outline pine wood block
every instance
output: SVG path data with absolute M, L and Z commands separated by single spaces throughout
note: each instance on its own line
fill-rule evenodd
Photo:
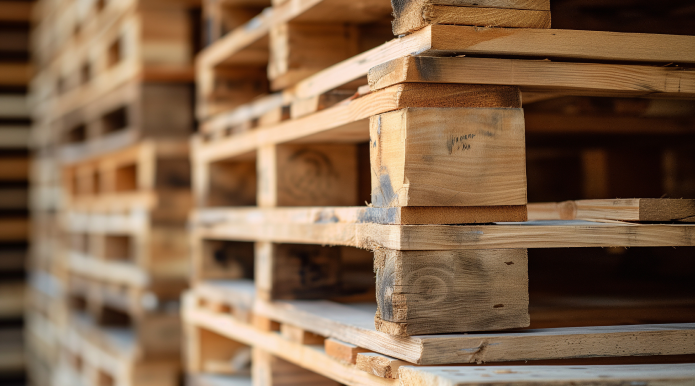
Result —
M 372 205 L 376 207 L 423 206 L 481 206 L 526 205 L 525 137 L 523 111 L 517 108 L 408 108 L 375 116 L 370 119 L 370 145 L 372 180 Z
M 411 33 L 427 26 L 436 24 L 490 27 L 526 28 L 548 29 L 551 25 L 551 14 L 549 10 L 512 9 L 475 6 L 454 6 L 425 3 L 398 14 L 392 24 L 394 35 L 401 35 Z
M 324 343 L 324 348 L 327 355 L 348 364 L 356 364 L 358 354 L 363 353 L 370 352 L 370 351 L 349 343 L 344 342 L 333 338 L 327 338 Z
M 284 338 L 289 340 L 293 342 L 305 345 L 323 345 L 325 339 L 324 337 L 310 332 L 295 326 L 283 323 L 280 329 L 281 334 Z
M 280 331 L 281 325 L 277 322 L 263 316 L 254 313 L 252 317 L 252 323 L 255 328 L 264 332 Z
M 361 353 L 357 355 L 356 367 L 361 370 L 382 378 L 398 379 L 398 371 L 401 366 L 412 366 L 412 364 L 384 355 L 376 353 Z
M 451 251 L 438 252 L 428 251 L 397 251 L 381 249 L 375 252 L 375 269 L 377 285 L 377 296 L 378 310 L 375 318 L 377 330 L 394 335 L 412 335 L 496 330 L 527 327 L 530 322 L 528 311 L 528 280 L 527 253 L 526 249 L 505 250 Z
M 576 219 L 591 220 L 609 220 L 643 222 L 695 222 L 695 200 L 679 199 L 626 199 L 598 200 L 587 200 L 569 201 L 558 203 L 549 203 L 529 204 L 529 219 L 536 220 L 572 220 Z
M 340 255 L 340 248 L 323 247 L 316 245 L 284 244 L 277 244 L 265 242 L 256 242 L 256 275 L 255 279 L 258 297 L 265 300 L 278 299 L 309 299 L 323 298 L 337 294 L 340 290 L 340 270 L 341 266 Z
M 359 53 L 359 30 L 353 25 L 338 23 L 285 23 L 270 27 L 270 59 L 268 67 L 268 77 L 272 83 L 271 88 L 276 91 L 289 86 L 323 69 Z
M 333 205 L 344 206 L 357 204 L 357 147 L 350 144 L 294 145 L 263 146 L 258 152 L 258 170 L 259 176 L 258 205 L 263 207 L 278 206 L 322 206 Z

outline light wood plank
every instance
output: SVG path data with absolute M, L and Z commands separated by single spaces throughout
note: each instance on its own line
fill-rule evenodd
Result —
M 351 344 L 333 338 L 329 338 L 324 341 L 324 348 L 327 355 L 348 364 L 356 364 L 358 354 L 368 352 L 370 351 Z
M 267 302 L 256 299 L 253 311 L 283 323 L 289 323 L 317 334 L 350 343 L 368 350 L 420 365 L 487 362 L 616 356 L 694 354 L 695 350 L 694 324 L 676 324 L 544 329 L 494 333 L 434 335 L 399 337 L 376 331 L 373 320 L 375 305 L 364 307 L 345 305 L 327 301 L 283 301 Z M 220 327 L 219 333 L 224 335 L 244 333 Z M 185 312 L 186 318 L 194 317 L 193 313 Z M 196 316 L 203 313 L 196 311 Z
M 398 379 L 399 368 L 410 363 L 376 353 L 361 353 L 357 355 L 356 366 L 361 370 L 379 377 L 393 379 Z
M 576 219 L 587 220 L 609 220 L 643 222 L 695 222 L 695 200 L 673 199 L 617 199 L 613 200 L 587 200 L 569 201 L 558 203 L 547 203 L 529 204 L 529 220 L 572 220 Z
M 369 85 L 374 90 L 405 82 L 461 83 L 470 84 L 509 85 L 519 86 L 524 92 L 549 92 L 567 95 L 616 96 L 638 96 L 684 98 L 695 98 L 695 71 L 672 67 L 660 67 L 640 65 L 627 65 L 559 62 L 515 59 L 462 58 L 449 58 L 418 56 L 408 56 L 382 64 L 371 69 L 369 73 Z
M 684 386 L 695 382 L 695 367 L 691 364 L 668 364 L 664 365 L 578 366 L 569 367 L 563 366 L 511 366 L 489 367 L 433 367 L 421 368 L 409 366 L 401 368 L 399 372 L 399 377 L 404 384 L 421 386 L 433 384 L 440 386 L 487 385 L 524 385 L 532 383 L 538 385 L 569 386 L 586 386 L 616 382 L 654 386 L 659 385 L 675 385 Z
M 542 248 L 591 247 L 602 247 L 695 246 L 695 225 L 681 224 L 638 224 L 617 222 L 561 221 L 539 221 L 523 223 L 509 223 L 490 225 L 429 225 L 425 226 L 366 224 L 358 221 L 358 214 L 363 208 L 323 208 L 325 212 L 318 211 L 294 212 L 275 212 L 248 208 L 241 210 L 227 209 L 216 212 L 206 220 L 201 216 L 201 225 L 198 229 L 200 237 L 215 239 L 246 241 L 267 241 L 285 243 L 304 243 L 326 245 L 340 245 L 371 249 L 384 248 L 399 250 L 444 250 L 467 249 Z M 325 221 L 335 215 L 336 220 Z M 194 215 L 194 223 L 198 221 Z

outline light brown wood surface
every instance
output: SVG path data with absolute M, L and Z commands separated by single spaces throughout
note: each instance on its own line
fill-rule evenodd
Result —
M 375 330 L 373 319 L 375 305 L 345 305 L 327 301 L 285 301 L 267 302 L 256 299 L 254 312 L 282 323 L 288 323 L 319 335 L 336 339 L 379 353 L 412 363 L 423 365 L 494 362 L 572 358 L 648 355 L 674 355 L 695 353 L 695 339 L 692 335 L 693 324 L 676 324 L 541 329 L 512 332 L 432 335 L 408 337 L 397 337 Z M 209 326 L 216 325 L 216 331 L 233 339 L 260 345 L 268 343 L 265 339 L 257 340 L 247 335 L 247 329 L 234 330 L 240 323 L 231 323 L 231 319 L 201 311 L 192 312 L 189 307 L 184 315 L 188 321 L 217 320 L 221 323 L 205 323 Z
M 483 108 L 425 109 L 410 108 L 372 117 L 370 121 L 370 144 L 372 179 L 372 204 L 377 207 L 416 206 L 474 206 L 525 205 L 526 199 L 525 141 L 523 115 L 521 109 L 507 108 Z
M 384 248 L 399 250 L 426 250 L 529 248 L 603 247 L 621 246 L 630 247 L 664 246 L 695 246 L 695 226 L 686 224 L 637 224 L 618 222 L 560 221 L 542 221 L 523 223 L 509 223 L 489 225 L 429 225 L 425 226 L 366 224 L 357 219 L 363 208 L 324 208 L 302 212 L 247 209 L 222 209 L 206 213 L 215 213 L 206 220 L 202 216 L 199 231 L 199 237 L 217 239 L 352 246 L 371 249 Z M 324 221 L 335 216 L 337 221 Z
M 522 91 L 533 92 L 553 92 L 568 95 L 622 96 L 639 96 L 685 98 L 695 98 L 695 72 L 675 67 L 661 67 L 642 65 L 554 62 L 547 60 L 500 59 L 463 57 L 459 58 L 448 58 L 421 56 L 408 56 L 382 64 L 371 69 L 369 73 L 369 83 L 373 90 L 404 82 L 420 82 L 512 85 L 521 87 Z
M 529 204 L 529 220 L 572 220 L 576 219 L 593 220 L 608 220 L 642 222 L 695 222 L 695 201 L 683 199 L 616 199 L 612 200 L 587 200 L 569 201 L 558 203 L 547 203 Z
M 393 22 L 393 35 L 401 35 L 411 33 L 427 26 L 439 24 L 490 27 L 531 28 L 550 28 L 551 22 L 551 15 L 549 10 L 535 10 L 476 7 L 466 7 L 430 4 L 426 4 L 409 12 L 398 15 Z
M 376 274 L 378 311 L 375 318 L 376 330 L 394 335 L 408 336 L 438 333 L 449 333 L 475 331 L 492 331 L 528 327 L 530 323 L 528 311 L 528 262 L 527 251 L 522 249 L 474 251 L 395 251 L 383 249 L 375 251 L 374 270 Z

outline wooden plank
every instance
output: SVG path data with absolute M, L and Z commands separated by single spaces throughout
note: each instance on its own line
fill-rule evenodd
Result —
M 369 84 L 373 90 L 379 89 L 403 82 L 420 82 L 507 85 L 519 86 L 524 92 L 547 92 L 571 95 L 613 96 L 639 96 L 681 98 L 695 98 L 695 71 L 674 67 L 660 67 L 639 65 L 558 62 L 514 59 L 462 58 L 449 58 L 418 56 L 408 56 L 387 62 L 373 68 L 369 72 Z
M 186 381 L 188 386 L 251 386 L 254 385 L 250 376 L 231 376 L 207 374 L 188 374 Z
M 399 369 L 399 377 L 403 384 L 421 385 L 432 384 L 443 386 L 460 386 L 476 384 L 488 384 L 523 385 L 531 383 L 541 385 L 567 386 L 571 385 L 584 386 L 607 383 L 623 383 L 651 385 L 669 384 L 674 385 L 687 385 L 695 382 L 695 371 L 692 364 L 666 364 L 660 365 L 588 366 L 516 366 L 482 367 L 433 367 L 421 368 L 409 366 Z
M 491 108 L 423 109 L 409 108 L 372 117 L 370 121 L 372 186 L 372 204 L 377 207 L 416 206 L 474 206 L 525 205 L 526 200 L 525 142 L 523 112 L 515 108 Z
M 24 301 L 26 293 L 26 285 L 22 282 L 7 282 L 0 284 L 0 319 L 10 319 L 19 318 L 22 316 L 24 308 Z
M 185 322 L 207 329 L 241 343 L 248 344 L 293 364 L 298 365 L 308 370 L 347 385 L 396 385 L 395 381 L 379 378 L 361 371 L 354 367 L 341 364 L 314 347 L 301 345 L 284 339 L 277 333 L 260 331 L 247 324 L 240 322 L 229 316 L 222 316 L 192 307 L 190 295 L 186 295 L 184 303 L 183 316 Z
M 327 355 L 340 361 L 347 364 L 356 364 L 358 354 L 368 352 L 370 351 L 351 344 L 333 338 L 329 338 L 324 341 L 324 349 Z
M 393 34 L 398 36 L 411 33 L 427 26 L 440 24 L 449 25 L 458 25 L 488 27 L 526 28 L 550 28 L 551 22 L 551 15 L 550 10 L 538 10 L 497 8 L 479 6 L 455 6 L 432 4 L 423 4 L 418 7 L 411 7 L 408 12 L 397 14 L 393 22 Z
M 399 367 L 406 365 L 411 365 L 407 362 L 403 361 L 380 354 L 376 353 L 361 353 L 357 355 L 356 367 L 361 370 L 379 377 L 393 379 L 398 379 Z
M 587 220 L 609 220 L 643 222 L 695 222 L 695 200 L 671 199 L 617 199 L 613 200 L 587 200 L 569 201 L 558 203 L 547 203 L 529 204 L 529 220 L 572 220 L 576 219 Z
M 2 143 L 0 143 L 0 148 L 8 149 L 11 148 L 28 148 L 30 141 L 30 127 L 12 126 L 0 126 L 0 138 L 3 138 Z M 4 103 L 2 100 L 0 103 Z
M 280 333 L 284 338 L 299 344 L 308 345 L 324 345 L 325 338 L 321 336 L 304 330 L 295 326 L 287 324 L 282 324 L 281 326 Z
M 564 58 L 592 61 L 642 62 L 653 63 L 695 63 L 695 38 L 689 36 L 615 33 L 614 32 L 532 29 L 483 28 L 462 26 L 440 25 L 432 25 L 405 37 L 396 39 L 333 66 L 312 76 L 297 84 L 290 94 L 293 98 L 308 98 L 335 88 L 341 85 L 367 75 L 369 69 L 386 62 L 413 54 L 426 56 L 451 55 L 481 55 L 501 57 Z
M 21 242 L 27 241 L 29 237 L 30 226 L 30 222 L 28 218 L 5 217 L 0 219 L 0 241 Z
M 198 228 L 201 237 L 222 240 L 261 241 L 352 246 L 371 249 L 384 248 L 399 250 L 443 250 L 466 249 L 603 247 L 621 246 L 632 247 L 663 246 L 695 246 L 695 226 L 686 224 L 639 224 L 616 222 L 564 221 L 538 221 L 523 223 L 509 223 L 490 225 L 430 225 L 426 226 L 410 225 L 388 225 L 361 223 L 358 214 L 365 208 L 325 208 L 302 212 L 289 210 L 287 212 L 268 209 L 221 210 L 200 223 L 204 225 Z
M 26 95 L 18 94 L 10 94 L 8 95 L 0 95 L 0 118 L 21 119 L 28 119 L 30 116 L 29 104 Z M 0 71 L 2 71 L 2 65 L 0 65 Z
M 558 359 L 597 357 L 649 355 L 678 355 L 695 353 L 694 324 L 676 324 L 542 329 L 511 332 L 464 334 L 432 335 L 408 337 L 398 337 L 376 331 L 373 320 L 374 311 L 366 311 L 365 307 L 345 305 L 327 301 L 280 301 L 270 302 L 255 300 L 254 312 L 284 323 L 289 323 L 320 335 L 350 343 L 368 350 L 420 365 Z M 220 334 L 244 334 L 225 328 L 219 328 Z M 184 312 L 188 320 L 196 316 L 189 312 Z M 213 316 L 206 313 L 205 319 L 212 320 Z M 377 309 L 374 304 L 370 309 Z
M 376 330 L 394 335 L 405 336 L 476 331 L 492 331 L 528 327 L 530 323 L 528 311 L 528 260 L 527 251 L 522 249 L 472 251 L 448 251 L 444 252 L 422 251 L 396 251 L 381 249 L 375 252 L 374 270 L 376 274 L 378 311 L 375 318 Z

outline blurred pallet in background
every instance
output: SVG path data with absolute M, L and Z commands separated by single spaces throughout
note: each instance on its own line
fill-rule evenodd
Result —
M 26 288 L 26 275 L 25 268 L 28 262 L 29 240 L 31 226 L 29 219 L 29 178 L 31 165 L 29 149 L 31 120 L 27 98 L 27 87 L 31 76 L 29 48 L 30 20 L 33 1 L 0 1 L 0 342 L 0 383 L 15 385 L 25 383 L 27 366 L 31 364 L 26 360 L 27 345 L 22 338 L 28 327 L 24 312 L 24 303 Z
M 33 198 L 36 218 L 40 220 L 34 249 L 31 341 L 44 346 L 35 351 L 45 356 L 44 366 L 32 371 L 32 382 L 38 385 L 176 385 L 180 376 L 180 340 L 179 295 L 186 286 L 188 251 L 185 223 L 190 202 L 190 171 L 187 139 L 195 127 L 193 112 L 193 60 L 200 43 L 200 1 L 114 0 L 40 0 L 34 13 L 33 50 L 37 67 L 31 89 L 37 159 Z
M 559 384 L 590 384 L 594 365 L 644 365 L 648 374 L 629 373 L 636 367 L 596 367 L 621 382 L 676 373 L 695 360 L 693 291 L 688 284 L 695 276 L 689 257 L 695 244 L 695 201 L 675 199 L 695 197 L 690 160 L 694 143 L 695 43 L 694 37 L 549 29 L 550 1 L 421 1 L 368 4 L 326 0 L 307 3 L 286 0 L 258 13 L 258 3 L 205 2 L 203 12 L 209 23 L 208 45 L 197 58 L 198 118 L 203 122 L 192 146 L 194 209 L 191 221 L 194 272 L 183 310 L 190 384 L 453 384 L 477 383 L 472 373 L 486 371 L 483 378 L 521 384 L 549 377 Z M 602 7 L 580 2 L 559 2 L 557 9 Z M 669 4 L 663 12 L 690 12 L 683 5 Z M 369 30 L 372 44 L 362 44 L 360 32 Z M 492 367 L 415 367 L 478 364 Z M 383 44 L 391 32 L 401 37 Z M 579 376 L 569 365 L 587 370 Z M 383 28 L 392 11 L 395 20 Z M 654 199 L 618 200 L 614 197 Z

